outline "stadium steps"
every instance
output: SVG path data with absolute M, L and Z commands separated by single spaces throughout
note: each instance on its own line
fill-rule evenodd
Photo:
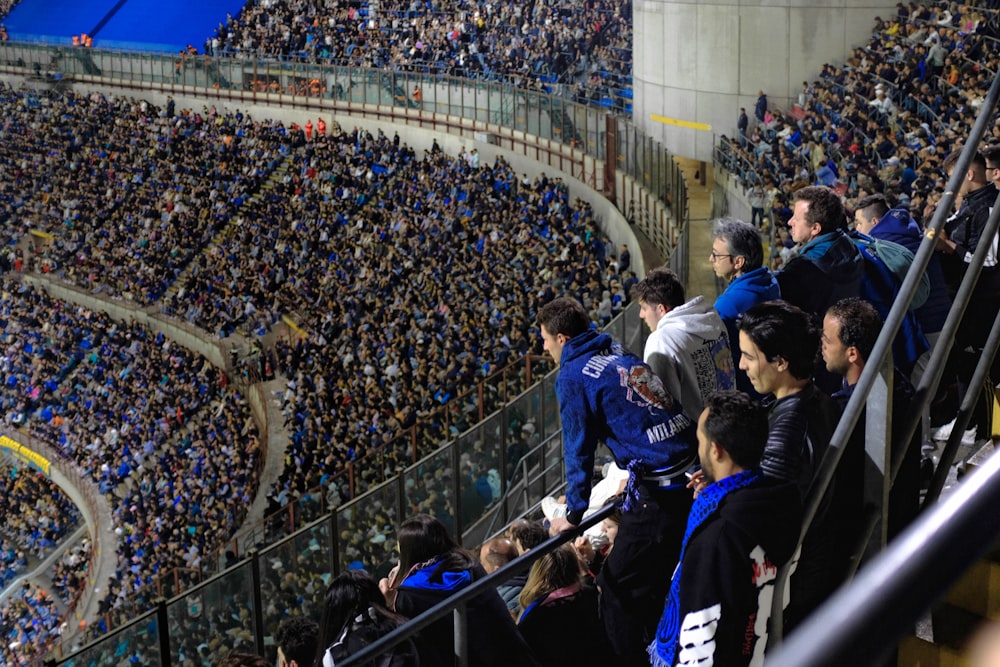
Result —
M 900 643 L 897 656 L 897 667 L 968 667 L 969 663 L 965 649 L 977 630 L 987 621 L 1000 621 L 1000 543 L 997 543 L 985 557 L 969 568 L 962 578 L 954 585 L 941 602 L 931 613 L 932 641 L 921 636 L 911 635 L 904 638 Z M 972 471 L 994 452 L 993 442 L 988 442 L 957 466 L 959 477 Z
M 263 194 L 272 191 L 276 184 L 285 178 L 291 170 L 291 156 L 286 156 L 283 160 L 271 173 L 266 181 L 243 204 L 240 211 L 248 210 L 262 198 Z M 169 303 L 187 281 L 190 272 L 197 262 L 190 261 L 184 271 L 177 276 L 161 297 L 162 302 Z M 201 255 L 210 255 L 213 249 L 232 233 L 237 224 L 238 214 L 230 217 L 228 225 L 222 228 L 201 251 Z

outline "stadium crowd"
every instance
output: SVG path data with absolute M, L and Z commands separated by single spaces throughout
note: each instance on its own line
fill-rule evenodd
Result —
M 502 160 L 480 167 L 472 153 L 449 157 L 438 149 L 418 159 L 412 150 L 380 133 L 341 132 L 309 142 L 275 124 L 259 123 L 252 127 L 279 137 L 260 141 L 291 157 L 294 174 L 252 202 L 215 249 L 214 263 L 201 263 L 167 303 L 215 333 L 259 333 L 284 312 L 302 313 L 313 334 L 309 339 L 279 347 L 276 362 L 292 381 L 285 406 L 297 445 L 281 484 L 272 492 L 278 506 L 289 496 L 305 502 L 302 491 L 364 455 L 468 384 L 531 349 L 530 294 L 573 294 L 590 302 L 594 320 L 605 322 L 624 305 L 632 274 L 605 236 L 601 239 L 590 207 L 570 197 L 560 179 L 518 177 Z M 104 492 L 116 494 L 116 523 L 121 541 L 119 574 L 102 607 L 111 612 L 139 589 L 148 594 L 153 577 L 176 567 L 190 570 L 236 525 L 234 507 L 245 507 L 251 485 L 245 471 L 255 467 L 256 443 L 244 404 L 221 411 L 224 419 L 183 429 L 227 380 L 203 361 L 138 327 L 48 299 L 43 293 L 10 280 L 4 282 L 5 387 L 0 397 L 6 422 L 46 439 L 86 468 Z M 166 116 L 146 102 L 92 97 L 55 100 L 3 89 L 13 117 L 27 125 L 80 119 L 67 151 L 46 143 L 47 166 L 29 163 L 40 145 L 14 141 L 24 154 L 7 153 L 5 213 L 15 223 L 5 240 L 7 268 L 38 270 L 79 282 L 80 271 L 57 260 L 66 249 L 91 257 L 109 244 L 71 246 L 74 230 L 91 229 L 90 238 L 99 238 L 118 221 L 82 205 L 89 198 L 60 191 L 32 193 L 23 189 L 30 169 L 57 169 L 57 157 L 73 161 L 105 138 L 103 127 L 131 128 L 130 152 L 158 151 L 142 127 Z M 427 288 L 416 318 L 404 317 L 402 285 L 382 278 L 381 313 L 357 300 L 346 303 L 364 330 L 362 345 L 330 313 L 345 306 L 327 291 L 336 280 L 355 292 L 381 271 L 401 273 Z M 305 419 L 310 403 L 326 399 L 324 370 L 332 357 L 356 370 L 338 379 L 337 401 L 349 392 L 358 396 L 343 418 L 321 425 Z M 230 493 L 205 474 L 213 467 L 205 448 L 233 433 L 244 435 Z M 360 490 L 404 465 L 412 454 L 406 449 L 361 469 Z M 374 329 L 394 321 L 418 338 L 384 349 L 374 335 Z M 100 273 L 83 283 L 99 294 L 142 295 Z M 175 127 L 222 127 L 226 121 L 206 110 L 206 120 L 187 110 L 176 116 Z M 457 406 L 450 432 L 431 435 L 423 445 L 432 445 L 474 423 L 474 412 Z M 367 537 L 353 549 L 364 563 L 382 562 L 387 552 Z M 483 460 L 468 469 L 497 487 L 499 462 Z M 274 294 L 238 279 L 274 270 Z M 321 451 L 329 468 L 307 475 L 291 474 Z M 457 263 L 438 241 L 451 234 L 462 240 Z M 145 260 L 138 255 L 122 264 L 124 275 L 142 275 Z M 320 449 L 335 434 L 353 435 L 339 451 Z M 148 515 L 156 503 L 171 507 L 178 522 Z M 328 217 L 312 220 L 302 217 L 300 197 Z M 390 237 L 404 239 L 409 257 L 380 243 Z M 24 234 L 31 228 L 56 235 L 50 244 Z M 442 517 L 454 514 L 445 493 L 436 495 Z M 343 251 L 345 261 L 330 271 L 329 252 Z M 288 227 L 258 225 L 257 220 L 298 220 Z M 413 503 L 430 510 L 436 501 L 429 495 Z M 475 323 L 487 316 L 494 326 L 484 332 Z M 235 297 L 250 319 L 229 308 Z M 187 483 L 187 499 L 177 496 L 181 479 Z M 52 226 L 31 215 L 48 211 Z M 191 170 L 191 189 L 205 190 Z M 140 188 L 147 178 L 123 178 Z M 395 524 L 395 517 L 379 517 L 382 526 Z M 406 215 L 391 224 L 389 213 Z M 113 159 L 98 152 L 91 160 Z M 454 323 L 445 316 L 462 311 Z
M 46 591 L 29 582 L 23 582 L 17 590 L 0 603 L 0 632 L 5 640 L 0 645 L 0 665 L 7 667 L 25 667 L 36 663 L 45 653 L 52 641 L 58 638 L 62 621 L 56 602 Z
M 226 225 L 230 216 L 278 163 L 289 142 L 279 123 L 271 121 L 256 122 L 239 112 L 219 114 L 214 107 L 172 114 L 145 101 L 97 94 L 49 96 L 0 86 L 0 103 L 5 121 L 0 131 L 0 164 L 5 172 L 0 182 L 0 218 L 6 221 L 0 234 L 7 266 L 20 265 L 15 246 L 31 232 L 31 270 L 55 274 L 97 293 L 142 304 L 155 303 L 192 257 Z
M 608 319 L 623 306 L 630 272 L 617 266 L 606 238 L 601 239 L 589 205 L 571 198 L 560 179 L 519 180 L 502 159 L 474 170 L 465 158 L 431 150 L 420 159 L 396 139 L 355 130 L 315 141 L 294 157 L 295 169 L 239 218 L 238 232 L 201 258 L 185 291 L 210 295 L 239 285 L 230 275 L 258 276 L 255 282 L 238 291 L 245 295 L 242 306 L 273 322 L 281 311 L 300 314 L 309 331 L 308 338 L 278 341 L 276 367 L 289 381 L 283 396 L 286 424 L 292 435 L 286 468 L 273 494 L 273 510 L 326 480 L 341 487 L 333 478 L 347 462 L 362 459 L 481 379 L 532 349 L 532 295 L 572 293 L 592 304 L 595 319 Z M 408 443 L 384 452 L 380 461 L 359 469 L 356 490 L 379 482 L 413 459 Z M 450 403 L 450 431 L 427 431 L 420 453 L 471 426 L 479 413 L 477 405 Z M 493 395 L 485 414 L 504 397 Z M 514 396 L 521 387 L 509 386 L 507 396 Z
M 118 571 L 101 607 L 109 612 L 141 590 L 152 600 L 156 577 L 177 568 L 197 572 L 201 556 L 215 552 L 240 524 L 256 491 L 260 453 L 259 436 L 247 403 L 228 383 L 223 373 L 202 358 L 139 325 L 115 321 L 108 316 L 50 298 L 44 292 L 4 278 L 2 307 L 7 364 L 3 393 L 5 404 L 15 406 L 8 412 L 9 422 L 46 441 L 92 476 L 102 492 L 114 498 L 115 531 L 118 536 Z
M 232 54 L 238 57 L 299 58 L 314 62 L 505 81 L 517 86 L 546 89 L 557 83 L 569 84 L 579 100 L 596 102 L 621 95 L 622 90 L 631 87 L 631 2 L 618 3 L 594 0 L 581 4 L 564 1 L 507 5 L 489 2 L 464 3 L 451 0 L 431 4 L 409 0 L 392 0 L 375 4 L 325 3 L 312 0 L 250 0 L 235 17 L 231 15 L 206 42 L 207 54 Z
M 3 130 L 1 194 L 8 267 L 53 273 L 111 297 L 153 303 L 166 294 L 169 309 L 215 335 L 263 333 L 285 313 L 303 323 L 307 336 L 280 341 L 273 353 L 275 370 L 289 380 L 281 402 L 291 439 L 284 471 L 270 494 L 272 511 L 290 502 L 306 502 L 317 486 L 337 504 L 348 497 L 339 475 L 347 462 L 360 462 L 357 490 L 364 490 L 410 462 L 409 448 L 385 448 L 400 431 L 448 403 L 450 428 L 433 433 L 423 445 L 435 444 L 474 423 L 478 406 L 450 402 L 462 389 L 524 353 L 539 350 L 536 305 L 567 294 L 583 304 L 590 323 L 603 323 L 625 304 L 634 280 L 625 258 L 601 236 L 591 210 L 554 177 L 521 178 L 501 159 L 483 166 L 470 154 L 448 155 L 436 149 L 419 156 L 395 137 L 339 128 L 309 140 L 277 123 L 211 110 L 173 114 L 141 101 L 88 96 L 53 99 L 2 89 L 2 103 L 10 118 Z M 141 327 L 55 301 L 36 290 L 5 279 L 0 314 L 5 345 L 0 400 L 6 422 L 46 439 L 89 470 L 102 491 L 114 495 L 120 571 L 101 608 L 106 611 L 152 602 L 154 577 L 175 568 L 193 570 L 233 531 L 255 491 L 259 438 L 245 402 L 206 361 Z M 801 118 L 763 115 L 750 136 L 740 137 L 723 156 L 729 165 L 750 164 L 778 207 L 780 196 L 817 180 L 856 200 L 876 190 L 907 206 L 918 224 L 943 186 L 944 157 L 963 142 L 961 128 L 974 116 L 989 82 L 981 69 L 996 68 L 997 58 L 982 36 L 989 23 L 974 7 L 913 8 L 878 25 L 869 45 L 854 52 L 844 69 L 826 66 L 819 82 L 803 87 Z M 422 16 L 395 17 L 412 42 L 395 44 L 388 31 L 346 7 L 330 18 L 311 5 L 276 1 L 251 5 L 221 29 L 216 48 L 283 57 L 301 52 L 377 67 L 391 60 L 405 71 L 438 59 L 494 71 L 479 51 L 479 35 L 508 12 L 560 16 L 563 7 L 491 8 L 453 31 Z M 302 544 L 271 562 L 265 592 L 268 619 L 321 615 L 330 579 L 313 544 Z M 397 575 L 385 570 L 395 554 L 416 558 L 393 528 L 404 522 L 393 507 L 375 503 L 356 510 L 341 538 L 357 566 L 400 586 L 424 561 Z M 229 649 L 253 647 L 249 611 L 233 614 L 195 604 L 188 608 L 180 659 L 210 661 Z M 455 510 L 443 471 L 425 470 L 407 495 L 409 513 L 427 514 L 453 535 Z M 499 458 L 482 451 L 462 462 L 460 488 L 482 493 L 485 505 L 496 499 L 490 472 L 502 477 Z M 568 587 L 576 597 L 585 572 L 538 574 L 522 607 Z M 46 626 L 50 602 L 28 590 L 4 617 L 22 625 L 35 608 Z M 792 243 L 810 246 L 796 225 L 812 224 L 833 235 L 845 220 L 806 220 L 788 205 Z M 480 573 L 444 539 L 428 555 L 460 572 Z M 529 25 L 520 70 L 507 76 L 528 77 L 554 69 L 533 59 Z M 32 247 L 27 267 L 16 266 L 30 228 L 56 237 Z M 718 271 L 750 256 L 719 250 L 711 260 Z M 435 522 L 421 519 L 422 540 L 434 538 Z M 260 187 L 282 161 L 289 169 L 265 188 Z M 735 284 L 745 271 L 737 267 L 719 275 Z M 223 639 L 205 646 L 193 640 L 207 632 Z M 72 571 L 58 576 L 71 589 Z M 178 276 L 180 290 L 166 292 Z M 606 11 L 599 2 L 584 11 Z
M 50 550 L 74 528 L 80 517 L 79 510 L 51 480 L 28 469 L 11 465 L 5 461 L 0 461 L 0 498 L 3 502 L 0 506 L 0 534 L 4 535 L 0 546 L 0 589 L 4 588 L 28 563 L 28 555 L 42 561 Z
M 944 189 L 941 179 L 943 158 L 962 145 L 966 131 L 974 120 L 1000 62 L 1000 51 L 996 49 L 997 17 L 992 9 L 952 3 L 909 4 L 885 20 L 877 18 L 868 44 L 853 51 L 842 66 L 824 65 L 817 81 L 805 82 L 794 108 L 782 111 L 767 108 L 767 101 L 756 111 L 757 122 L 739 130 L 734 140 L 720 143 L 717 159 L 740 177 L 745 188 L 764 188 L 767 202 L 781 225 L 789 218 L 788 193 L 811 183 L 833 187 L 851 199 L 878 192 L 908 208 L 919 224 L 932 212 Z M 993 128 L 990 136 L 1000 139 L 1000 128 Z

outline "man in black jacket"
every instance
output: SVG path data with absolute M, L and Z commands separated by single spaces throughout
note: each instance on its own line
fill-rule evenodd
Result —
M 681 560 L 671 583 L 670 592 L 650 655 L 654 666 L 684 664 L 695 662 L 730 666 L 762 664 L 766 644 L 773 590 L 778 568 L 793 555 L 802 515 L 799 494 L 793 483 L 764 476 L 758 466 L 767 440 L 768 426 L 764 410 L 742 392 L 719 392 L 710 396 L 698 422 L 697 435 L 703 485 L 699 489 L 687 526 Z
M 806 312 L 784 301 L 770 301 L 750 308 L 740 320 L 741 369 L 745 371 L 757 392 L 766 396 L 765 404 L 769 406 L 769 431 L 760 467 L 766 476 L 796 484 L 801 497 L 805 499 L 841 414 L 839 407 L 810 380 L 819 350 L 819 333 Z M 789 628 L 803 618 L 828 596 L 841 581 L 846 561 L 834 537 L 841 518 L 835 513 L 832 503 L 834 489 L 830 487 L 805 538 L 795 576 L 791 580 L 791 600 L 784 620 Z
M 791 238 L 801 246 L 798 253 L 775 276 L 780 288 L 782 299 L 800 308 L 810 315 L 818 325 L 828 308 L 841 299 L 859 295 L 864 269 L 864 261 L 859 251 L 846 233 L 846 212 L 837 194 L 829 188 L 822 186 L 808 186 L 795 192 L 794 213 L 788 224 Z M 827 393 L 833 393 L 841 382 L 820 364 L 814 370 L 816 384 Z
M 846 233 L 846 214 L 840 199 L 834 191 L 824 186 L 809 186 L 796 191 L 792 218 L 787 222 L 792 240 L 801 245 L 798 255 L 789 261 L 776 275 L 783 299 L 821 320 L 828 307 L 843 298 L 858 295 L 863 269 L 862 259 L 859 252 Z
M 981 241 L 990 245 L 984 261 L 982 271 L 956 339 L 958 349 L 967 346 L 977 349 L 983 346 L 1000 303 L 1000 260 L 998 256 L 998 239 L 996 233 L 989 239 L 982 238 L 990 213 L 999 193 L 987 172 L 986 159 L 977 151 L 965 175 L 959 193 L 962 198 L 959 210 L 947 220 L 937 239 L 937 247 L 945 279 L 953 295 L 957 292 L 968 265 Z M 961 152 L 955 151 L 944 160 L 943 168 L 950 179 Z

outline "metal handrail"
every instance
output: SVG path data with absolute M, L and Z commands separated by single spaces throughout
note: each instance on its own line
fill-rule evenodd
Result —
M 404 625 L 348 657 L 341 663 L 343 667 L 359 665 L 410 637 L 453 611 L 456 615 L 455 650 L 460 664 L 467 664 L 467 633 L 459 631 L 466 626 L 458 621 L 458 615 L 463 614 L 466 603 L 517 575 L 526 572 L 533 563 L 607 518 L 615 510 L 615 505 L 610 503 L 572 529 L 552 537 L 496 571 L 482 578 L 410 620 Z
M 867 403 L 877 377 L 887 364 L 891 364 L 891 345 L 915 293 L 919 281 L 930 261 L 939 234 L 969 165 L 1000 96 L 1000 77 L 996 77 L 949 181 L 948 186 L 890 311 L 853 393 L 835 430 L 828 448 L 808 492 L 799 540 L 800 546 L 832 481 L 848 441 Z M 891 481 L 899 470 L 923 409 L 929 400 L 943 373 L 945 361 L 959 323 L 964 313 L 990 244 L 980 242 L 971 262 L 932 356 L 928 368 L 917 389 L 917 399 L 911 409 L 911 418 L 903 438 L 898 442 L 892 442 L 892 465 L 888 473 Z M 776 626 L 771 638 L 780 642 L 783 592 L 788 579 L 791 565 L 787 562 L 779 571 L 771 614 Z M 994 210 L 982 239 L 989 239 L 996 231 L 1000 210 Z M 884 442 L 888 444 L 892 438 L 886 436 Z
M 768 667 L 805 667 L 841 665 L 881 664 L 880 660 L 913 625 L 930 600 L 936 600 L 979 558 L 988 551 L 1000 530 L 1000 513 L 995 511 L 1000 501 L 1000 457 L 993 456 L 967 478 L 952 495 L 919 518 L 861 572 L 852 585 L 837 592 L 803 623 L 782 647 L 768 658 Z

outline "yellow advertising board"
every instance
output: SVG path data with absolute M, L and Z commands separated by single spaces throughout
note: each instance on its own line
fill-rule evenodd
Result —
M 34 467 L 44 473 L 46 476 L 50 476 L 50 461 L 46 458 L 6 436 L 0 436 L 0 448 L 9 451 L 16 458 Z

